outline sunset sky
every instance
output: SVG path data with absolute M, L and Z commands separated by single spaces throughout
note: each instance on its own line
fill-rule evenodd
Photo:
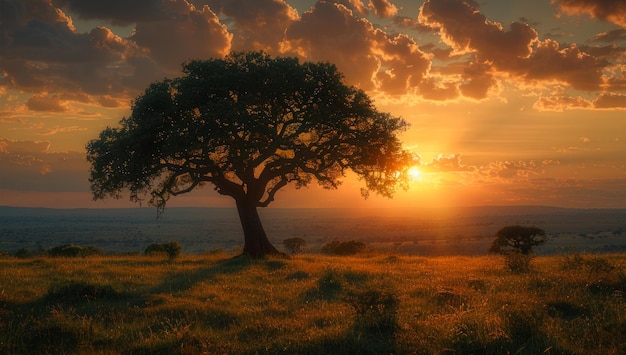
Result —
M 412 126 L 401 137 L 406 147 L 421 157 L 408 191 L 399 190 L 393 200 L 373 196 L 363 201 L 359 191 L 361 184 L 349 174 L 338 191 L 325 191 L 315 186 L 297 191 L 290 188 L 278 193 L 274 207 L 428 207 L 490 205 L 541 205 L 590 208 L 626 208 L 626 11 L 626 2 L 619 0 L 359 0 L 320 1 L 300 0 L 0 0 L 0 205 L 71 208 L 135 206 L 126 200 L 91 201 L 84 145 L 107 126 L 116 126 L 121 118 L 129 114 L 130 102 L 154 81 L 180 76 L 181 63 L 191 59 L 221 57 L 232 51 L 263 50 L 275 56 L 297 56 L 303 61 L 329 61 L 345 74 L 345 81 L 368 92 L 378 109 L 406 119 Z M 173 197 L 169 206 L 234 206 L 233 201 L 206 187 L 187 196 Z

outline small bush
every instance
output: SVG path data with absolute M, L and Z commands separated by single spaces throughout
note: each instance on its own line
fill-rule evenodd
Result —
M 27 258 L 31 256 L 31 254 L 28 249 L 24 248 L 21 248 L 15 252 L 14 256 L 21 259 Z
M 505 263 L 508 268 L 513 272 L 518 273 L 522 273 L 530 271 L 530 263 L 533 258 L 533 254 L 524 254 L 517 252 L 511 252 L 505 255 Z
M 293 254 L 298 254 L 303 252 L 306 245 L 306 241 L 305 240 L 301 238 L 296 237 L 294 238 L 288 238 L 283 241 L 283 245 Z
M 54 257 L 75 257 L 79 256 L 81 251 L 82 251 L 82 247 L 81 247 L 77 245 L 60 245 L 62 246 L 57 246 L 52 248 L 48 250 L 48 255 Z
M 103 255 L 103 251 L 97 247 L 91 246 L 83 247 L 76 245 L 71 244 L 69 245 L 63 245 L 52 248 L 48 250 L 47 255 L 54 257 L 83 257 L 97 255 Z
M 359 253 L 365 250 L 366 244 L 362 242 L 354 240 L 349 241 L 333 241 L 326 244 L 322 247 L 322 252 L 330 254 L 343 255 L 354 255 Z
M 81 256 L 93 256 L 102 255 L 104 254 L 103 250 L 97 247 L 93 246 L 87 246 L 83 248 L 81 252 Z
M 146 255 L 162 254 L 163 253 L 167 254 L 168 258 L 172 260 L 179 256 L 182 250 L 182 246 L 178 242 L 174 241 L 170 241 L 165 243 L 157 243 L 149 245 L 146 249 L 145 252 Z

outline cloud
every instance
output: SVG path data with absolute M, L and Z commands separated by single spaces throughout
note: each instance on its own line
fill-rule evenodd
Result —
M 18 140 L 13 140 L 4 138 L 0 138 L 0 153 L 13 154 L 31 154 L 46 153 L 50 147 L 50 143 L 46 141 Z
M 564 110 L 581 109 L 588 109 L 593 108 L 593 103 L 581 97 L 552 96 L 554 97 L 541 97 L 537 100 L 533 106 L 533 108 L 539 111 L 548 111 L 563 112 Z
M 479 168 L 477 170 L 481 176 L 488 179 L 505 180 L 527 180 L 532 177 L 540 175 L 545 167 L 557 165 L 560 165 L 560 162 L 556 160 L 546 160 L 542 161 L 528 160 L 506 160 L 502 161 L 495 161 Z
M 613 93 L 603 93 L 593 100 L 588 100 L 581 97 L 558 96 L 546 97 L 540 97 L 533 106 L 533 108 L 539 111 L 551 111 L 562 112 L 566 110 L 585 109 L 585 110 L 602 109 L 613 109 L 626 110 L 626 95 Z
M 626 27 L 626 3 L 622 1 L 600 0 L 552 0 L 553 3 L 557 3 L 561 11 L 566 14 L 573 15 L 582 15 L 587 14 L 598 19 L 614 23 L 622 27 Z
M 460 86 L 460 90 L 464 97 L 466 97 L 478 100 L 486 98 L 490 89 L 498 84 L 493 74 L 490 66 L 486 64 L 469 63 L 464 70 L 462 77 L 464 81 Z
M 161 3 L 163 7 L 163 11 L 169 15 L 165 18 L 159 18 L 152 20 L 137 22 L 134 32 L 129 39 L 142 48 L 148 50 L 151 58 L 168 72 L 178 71 L 182 62 L 192 59 L 203 59 L 213 57 L 222 57 L 230 52 L 232 36 L 225 25 L 221 23 L 216 14 L 207 6 L 198 9 L 184 0 L 175 0 Z
M 69 94 L 86 97 L 92 102 L 100 102 L 107 107 L 119 106 L 119 100 L 127 102 L 152 81 L 180 72 L 181 63 L 188 59 L 221 56 L 229 52 L 232 35 L 208 7 L 196 8 L 184 0 L 157 0 L 90 2 L 71 0 L 29 0 L 27 7 L 22 0 L 3 0 L 3 14 L 11 14 L 0 29 L 3 75 L 0 79 L 2 90 L 12 89 L 35 94 L 26 105 L 32 110 L 45 110 L 47 106 L 52 112 L 60 112 L 67 109 L 60 100 L 54 105 L 54 97 L 60 98 Z M 62 9 L 66 10 L 83 19 L 108 21 L 119 24 L 135 23 L 135 30 L 129 38 L 122 38 L 106 27 L 96 27 L 84 33 L 77 32 L 72 20 Z M 46 98 L 44 93 L 53 93 L 57 96 Z
M 30 97 L 26 103 L 27 108 L 32 111 L 37 111 L 60 112 L 65 112 L 69 110 L 69 107 L 67 103 L 62 101 L 57 97 L 53 96 L 35 95 Z
M 525 23 L 513 22 L 507 30 L 499 23 L 490 21 L 479 12 L 474 2 L 459 0 L 427 0 L 420 9 L 419 21 L 438 30 L 444 42 L 453 48 L 456 53 L 462 53 L 474 56 L 472 62 L 491 67 L 497 72 L 519 78 L 528 82 L 565 83 L 575 89 L 586 90 L 598 90 L 603 82 L 602 71 L 608 66 L 608 62 L 600 60 L 584 52 L 574 44 L 561 49 L 556 41 L 549 39 L 538 41 L 538 32 Z M 482 92 L 485 92 L 484 85 L 496 83 L 490 79 L 482 82 Z M 467 91 L 477 97 L 477 92 Z M 483 73 L 489 71 L 483 67 Z
M 74 191 L 89 191 L 87 175 L 88 165 L 82 153 L 75 152 L 51 153 L 31 151 L 39 145 L 32 146 L 36 142 L 12 142 L 11 152 L 0 152 L 0 170 L 4 172 L 0 177 L 0 189 L 5 189 L 25 191 L 55 191 L 59 192 Z M 24 148 L 24 152 L 15 151 L 17 145 L 17 149 Z
M 594 107 L 601 109 L 626 109 L 626 95 L 621 94 L 609 93 L 602 93 L 594 102 Z
M 398 11 L 397 7 L 387 0 L 370 0 L 369 7 L 373 9 L 375 14 L 380 17 L 387 18 L 396 15 Z
M 167 14 L 163 10 L 161 5 L 164 1 L 154 0 L 135 0 L 131 1 L 123 0 L 92 1 L 76 0 L 53 0 L 54 5 L 77 14 L 82 19 L 89 20 L 93 20 L 97 19 L 110 21 L 113 25 L 129 25 L 137 23 L 139 21 L 152 21 L 166 18 Z
M 462 155 L 459 153 L 455 153 L 453 154 L 440 154 L 429 162 L 422 163 L 422 169 L 426 172 L 470 172 L 475 171 L 475 167 L 466 165 L 462 160 Z
M 617 30 L 612 30 L 607 32 L 603 32 L 595 35 L 591 40 L 593 42 L 605 42 L 609 43 L 617 41 L 626 41 L 626 29 L 615 29 Z
M 425 79 L 420 83 L 419 87 L 419 91 L 422 96 L 423 97 L 428 100 L 441 101 L 451 100 L 456 99 L 459 95 L 459 89 L 457 83 L 454 81 L 450 81 L 438 80 L 433 77 L 430 77 Z
M 420 9 L 419 18 L 421 22 L 434 28 L 438 28 L 443 40 L 457 51 L 466 53 L 475 52 L 479 61 L 488 60 L 497 64 L 530 56 L 532 52 L 532 44 L 536 41 L 538 36 L 536 31 L 525 24 L 517 22 L 512 23 L 507 31 L 499 23 L 488 21 L 485 16 L 480 13 L 472 2 L 457 0 L 427 0 Z
M 5 38 L 3 46 L 3 68 L 7 78 L 4 82 L 9 83 L 10 87 L 31 92 L 68 90 L 73 91 L 80 90 L 92 94 L 100 94 L 120 91 L 119 78 L 125 73 L 111 71 L 112 66 L 123 61 L 127 55 L 136 50 L 133 44 L 112 33 L 109 29 L 102 27 L 94 28 L 88 33 L 76 33 L 71 24 L 67 22 L 65 17 L 44 18 L 40 16 L 25 23 L 15 21 L 17 28 L 3 27 L 2 34 Z M 23 18 L 27 18 L 27 13 L 22 13 Z M 40 0 L 33 0 L 34 4 Z
M 254 1 L 238 0 L 212 0 L 208 2 L 210 7 L 218 14 L 226 16 L 234 21 L 234 25 L 230 29 L 234 34 L 232 47 L 236 50 L 254 50 L 277 51 L 280 43 L 284 38 L 284 34 L 286 30 L 293 22 L 298 20 L 299 16 L 297 11 L 283 0 L 258 0 Z
M 364 18 L 358 17 L 347 7 L 341 4 L 323 1 L 318 1 L 310 10 L 302 14 L 300 20 L 293 23 L 287 30 L 283 48 L 283 53 L 294 53 L 308 60 L 317 61 L 329 61 L 337 65 L 350 84 L 357 85 L 365 90 L 380 90 L 393 94 L 404 94 L 415 89 L 430 69 L 430 57 L 420 50 L 414 40 L 405 35 L 390 36 L 382 30 L 376 28 Z
M 67 127 L 57 127 L 49 129 L 42 133 L 40 134 L 43 136 L 50 136 L 55 135 L 61 133 L 77 132 L 82 131 L 86 131 L 87 129 L 88 128 L 77 126 L 69 126 Z
M 15 140 L 0 138 L 0 177 L 0 189 L 7 189 L 27 191 L 89 191 L 87 175 L 88 166 L 83 153 L 71 152 L 54 153 L 49 151 L 50 142 L 46 141 L 22 140 Z

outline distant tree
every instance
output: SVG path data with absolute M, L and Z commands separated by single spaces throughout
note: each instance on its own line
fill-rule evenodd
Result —
M 24 248 L 21 248 L 15 252 L 15 257 L 20 258 L 27 258 L 31 256 L 31 254 L 28 249 Z
M 102 255 L 103 251 L 97 247 L 91 246 L 84 247 L 77 245 L 71 245 L 62 245 L 54 247 L 48 250 L 47 255 L 54 257 L 81 257 L 97 255 Z
M 288 238 L 283 241 L 283 245 L 293 254 L 295 254 L 302 253 L 306 245 L 306 241 L 301 238 L 296 237 L 292 238 Z
M 172 260 L 179 256 L 182 250 L 182 246 L 178 242 L 174 241 L 170 241 L 163 243 L 155 243 L 148 246 L 145 251 L 145 255 L 158 254 L 162 253 L 167 255 L 170 260 Z
M 492 243 L 488 252 L 506 255 L 513 253 L 518 253 L 524 255 L 530 255 L 535 247 L 539 246 L 545 243 L 547 240 L 545 231 L 539 228 L 517 225 L 511 225 L 500 229 L 496 234 L 496 238 Z
M 390 198 L 398 185 L 405 187 L 412 156 L 402 148 L 398 135 L 406 129 L 407 123 L 401 118 L 377 111 L 369 97 L 363 91 L 344 85 L 343 77 L 331 63 L 301 63 L 295 58 L 272 58 L 263 52 L 233 53 L 223 59 L 197 60 L 183 64 L 183 76 L 151 84 L 133 103 L 130 117 L 121 119 L 119 128 L 106 128 L 99 137 L 87 144 L 87 159 L 91 165 L 89 182 L 95 200 L 109 197 L 120 198 L 123 191 L 130 191 L 130 200 L 138 202 L 148 198 L 161 214 L 169 197 L 187 193 L 207 183 L 212 184 L 217 192 L 235 199 L 244 235 L 243 253 L 255 257 L 279 253 L 267 238 L 256 208 L 269 206 L 279 190 L 291 183 L 298 189 L 315 180 L 326 189 L 336 189 L 347 170 L 351 170 L 364 181 L 363 196 L 372 191 Z
M 366 249 L 366 244 L 362 242 L 354 240 L 346 241 L 339 241 L 335 240 L 325 244 L 322 248 L 322 252 L 331 254 L 342 255 L 353 255 L 358 253 Z
M 48 255 L 54 257 L 79 257 L 83 247 L 76 245 L 69 245 L 62 245 L 54 247 L 48 250 Z

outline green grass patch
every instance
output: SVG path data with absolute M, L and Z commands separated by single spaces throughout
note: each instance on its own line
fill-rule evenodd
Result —
M 526 272 L 513 272 L 497 257 L 413 257 L 397 255 L 380 255 L 372 252 L 357 256 L 299 255 L 289 259 L 254 260 L 217 253 L 202 255 L 181 255 L 174 260 L 142 255 L 101 256 L 82 258 L 0 258 L 0 354 L 193 354 L 216 353 L 258 354 L 288 353 L 311 354 L 393 353 L 398 354 L 472 353 L 489 354 L 513 353 L 532 354 L 546 353 L 599 354 L 626 352 L 626 254 L 536 257 Z

